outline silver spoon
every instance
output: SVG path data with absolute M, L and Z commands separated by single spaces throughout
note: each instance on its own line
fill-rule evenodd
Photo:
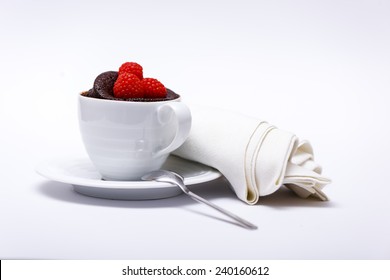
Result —
M 226 210 L 216 205 L 197 195 L 189 190 L 184 183 L 183 177 L 176 173 L 170 171 L 162 170 L 157 170 L 159 171 L 154 171 L 147 174 L 142 177 L 142 180 L 162 182 L 170 183 L 178 186 L 185 194 L 189 196 L 193 199 L 197 201 L 205 204 L 224 214 L 229 217 L 238 222 L 245 227 L 251 229 L 257 229 L 257 226 L 249 222 Z

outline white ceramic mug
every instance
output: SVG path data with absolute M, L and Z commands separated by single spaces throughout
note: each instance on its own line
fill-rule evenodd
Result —
M 79 94 L 79 121 L 80 129 L 85 148 L 92 162 L 105 180 L 138 180 L 146 173 L 160 168 L 166 160 L 170 153 L 184 143 L 189 133 L 191 126 L 191 114 L 189 109 L 184 103 L 180 102 L 180 97 L 172 100 L 152 102 L 120 101 L 92 98 Z

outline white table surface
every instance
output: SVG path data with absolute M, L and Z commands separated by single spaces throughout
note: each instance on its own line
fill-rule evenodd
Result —
M 0 259 L 390 259 L 390 189 L 387 179 L 389 166 L 390 42 L 390 3 L 385 1 L 113 1 L 103 4 L 96 1 L 70 1 L 55 3 L 51 1 L 15 1 L 3 3 L 0 13 L 0 62 L 0 165 L 1 169 L 0 198 Z M 329 202 L 301 199 L 285 189 L 261 199 L 258 205 L 249 206 L 238 200 L 223 179 L 192 187 L 194 191 L 215 203 L 257 224 L 259 229 L 252 232 L 233 224 L 222 216 L 184 196 L 154 201 L 115 201 L 87 197 L 75 193 L 70 185 L 47 180 L 35 173 L 34 168 L 40 162 L 49 158 L 86 156 L 78 131 L 76 101 L 77 93 L 90 88 L 96 75 L 107 70 L 115 70 L 124 61 L 137 61 L 144 66 L 146 76 L 155 77 L 182 95 L 185 103 L 205 103 L 245 113 L 268 121 L 283 129 L 295 132 L 300 138 L 309 139 L 314 147 L 316 158 L 333 182 L 323 190 L 330 198 Z

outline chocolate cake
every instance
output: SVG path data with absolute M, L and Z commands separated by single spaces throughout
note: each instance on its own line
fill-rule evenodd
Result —
M 114 100 L 127 101 L 149 102 L 164 101 L 176 99 L 180 97 L 180 96 L 171 90 L 167 88 L 167 94 L 165 98 L 137 98 L 123 99 L 115 97 L 113 91 L 114 84 L 118 77 L 118 72 L 114 71 L 108 71 L 104 72 L 97 76 L 94 82 L 93 88 L 88 91 L 83 92 L 82 95 L 85 96 L 95 98 Z

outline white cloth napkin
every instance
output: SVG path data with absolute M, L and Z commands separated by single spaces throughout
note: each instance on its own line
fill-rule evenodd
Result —
M 315 196 L 322 200 L 328 199 L 321 189 L 331 181 L 321 175 L 321 168 L 314 160 L 313 151 L 309 142 L 300 140 L 293 134 L 279 129 L 263 121 L 225 110 L 200 106 L 191 106 L 192 126 L 190 134 L 185 143 L 174 152 L 175 155 L 210 166 L 218 170 L 227 178 L 238 197 L 249 204 L 254 204 L 258 202 L 260 196 L 265 196 L 273 193 L 283 185 L 287 186 L 298 195 L 305 198 L 311 195 Z

